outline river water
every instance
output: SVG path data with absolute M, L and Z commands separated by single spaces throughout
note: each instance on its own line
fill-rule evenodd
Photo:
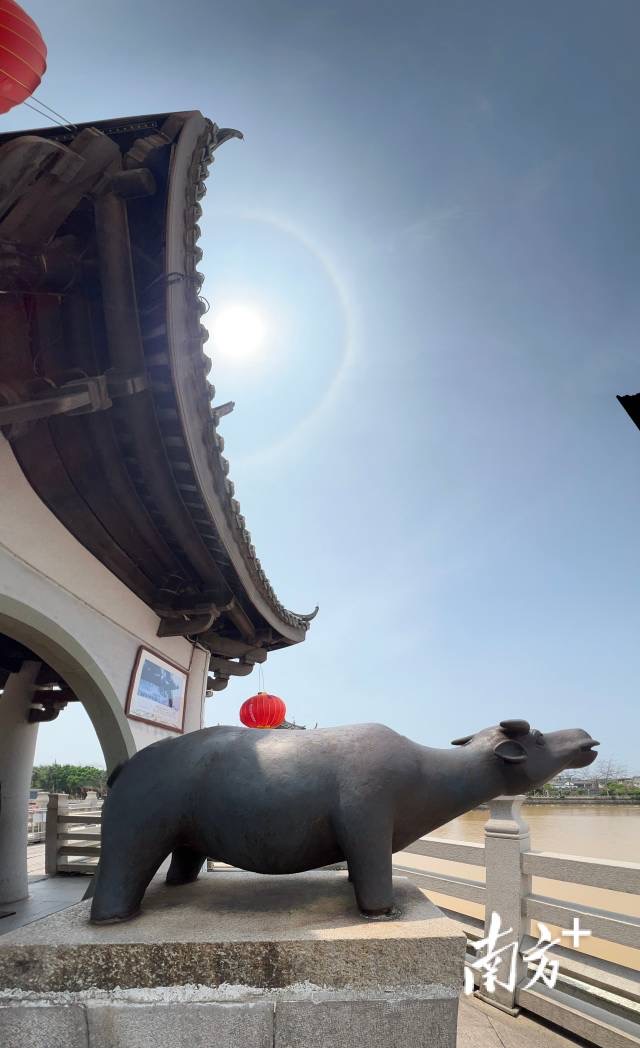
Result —
M 562 805 L 525 805 L 522 810 L 525 820 L 529 824 L 532 850 L 640 863 L 640 805 Z M 533 877 L 533 893 L 640 918 L 640 896 Z M 438 829 L 432 836 L 473 843 L 484 843 L 483 831 L 490 814 L 485 809 L 468 813 Z M 484 881 L 484 872 L 481 868 L 403 853 L 395 860 L 403 865 Z M 582 940 L 580 952 L 616 961 L 638 971 L 640 967 L 640 951 L 610 943 L 591 937 Z M 429 891 L 428 895 L 436 903 L 476 917 L 483 917 L 483 908 L 475 904 L 450 899 Z M 531 934 L 537 934 L 535 924 Z

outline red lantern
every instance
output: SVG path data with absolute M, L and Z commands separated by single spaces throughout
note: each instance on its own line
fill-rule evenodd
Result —
M 0 0 L 0 113 L 5 113 L 28 98 L 39 86 L 46 67 L 47 49 L 38 27 L 20 6 L 12 0 Z
M 286 707 L 284 701 L 277 696 L 262 691 L 244 701 L 240 709 L 240 720 L 246 727 L 262 729 L 276 728 L 284 721 L 286 714 Z

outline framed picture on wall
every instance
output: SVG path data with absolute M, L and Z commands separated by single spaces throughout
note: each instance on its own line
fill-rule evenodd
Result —
M 129 718 L 177 732 L 182 734 L 184 725 L 186 686 L 188 677 L 186 672 L 181 668 L 142 646 L 138 652 L 129 688 L 125 712 Z

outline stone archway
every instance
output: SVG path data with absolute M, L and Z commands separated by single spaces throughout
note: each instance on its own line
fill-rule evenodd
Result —
M 33 661 L 25 660 L 19 672 L 11 672 L 0 705 L 0 903 L 25 898 L 28 891 L 27 864 L 27 808 L 38 725 L 28 721 L 28 715 L 34 682 L 42 663 L 54 670 L 72 690 L 85 708 L 94 727 L 109 769 L 136 752 L 135 741 L 117 694 L 92 655 L 60 625 L 36 609 L 6 595 L 0 595 L 0 632 L 32 654 Z
M 86 709 L 102 748 L 108 770 L 136 752 L 136 745 L 122 706 L 114 689 L 92 655 L 70 634 L 59 624 L 32 607 L 4 594 L 0 594 L 0 633 L 5 633 L 30 649 L 40 658 L 59 672 L 76 694 Z

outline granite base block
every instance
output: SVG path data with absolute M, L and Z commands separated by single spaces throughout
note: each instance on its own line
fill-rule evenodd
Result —
M 14 1003 L 0 1006 L 0 1047 L 5 1048 L 88 1048 L 88 1040 L 85 1010 L 82 1005 L 57 1005 Z
M 368 920 L 359 913 L 346 872 L 322 872 L 272 877 L 239 872 L 205 874 L 193 884 L 169 888 L 158 877 L 147 891 L 140 916 L 126 923 L 98 926 L 88 923 L 90 901 L 82 902 L 0 937 L 0 987 L 45 992 L 200 984 L 215 986 L 228 984 L 277 989 L 304 982 L 339 990 L 434 984 L 461 987 L 466 939 L 459 925 L 444 917 L 417 887 L 404 878 L 394 878 L 394 897 L 400 914 L 392 920 Z
M 394 884 L 399 914 L 391 920 L 368 921 L 359 914 L 346 873 L 326 872 L 267 878 L 233 871 L 204 875 L 198 883 L 171 890 L 157 880 L 148 891 L 141 917 L 126 924 L 94 927 L 88 923 L 89 903 L 80 903 L 0 938 L 0 1048 L 231 1048 L 446 1048 L 455 1047 L 458 996 L 461 989 L 466 939 L 459 926 L 444 916 L 416 887 L 400 877 Z
M 341 997 L 337 995 L 314 1001 L 279 1001 L 275 1011 L 274 1048 L 456 1048 L 458 999 L 423 995 L 395 998 L 390 994 L 365 998 Z
M 87 1004 L 88 1048 L 189 1048 L 273 1048 L 273 1034 L 274 1018 L 273 1005 L 268 1001 L 229 1003 L 182 1003 L 139 1005 L 108 1004 L 95 1002 Z
M 458 1004 L 457 998 L 440 998 L 432 993 L 395 997 L 391 994 L 358 995 L 302 992 L 287 1000 L 266 995 L 252 1000 L 197 1002 L 174 1000 L 167 1003 L 135 1004 L 114 997 L 68 1005 L 46 1003 L 0 1005 L 0 1045 L 4 1048 L 455 1048 Z

